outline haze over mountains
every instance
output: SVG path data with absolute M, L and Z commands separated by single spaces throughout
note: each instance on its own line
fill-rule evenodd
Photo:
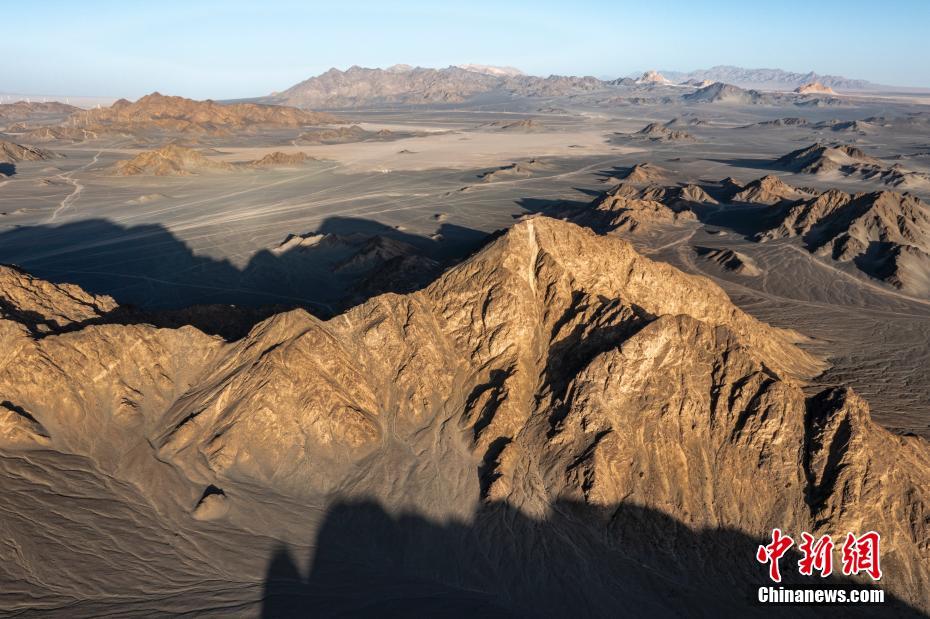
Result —
M 687 72 L 671 71 L 661 71 L 668 78 L 678 82 L 690 80 L 705 80 L 723 82 L 746 88 L 790 91 L 808 84 L 816 82 L 836 90 L 856 91 L 863 90 L 877 90 L 880 86 L 864 80 L 832 75 L 823 75 L 813 72 L 799 73 L 775 69 L 750 69 L 727 65 L 720 65 L 706 69 Z

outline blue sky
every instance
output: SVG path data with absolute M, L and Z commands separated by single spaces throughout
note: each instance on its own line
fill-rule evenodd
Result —
M 467 62 L 516 66 L 531 74 L 576 74 L 618 76 L 651 68 L 688 70 L 724 64 L 837 74 L 889 84 L 930 87 L 930 0 L 862 2 L 856 0 L 660 2 L 591 1 L 555 2 L 421 2 L 417 1 L 341 2 L 161 0 L 157 2 L 44 0 L 32 2 L 2 0 L 5 28 L 0 40 L 0 92 L 56 95 L 137 97 L 152 91 L 201 98 L 231 98 L 268 94 L 332 67 L 383 66 L 399 63 L 438 67 Z

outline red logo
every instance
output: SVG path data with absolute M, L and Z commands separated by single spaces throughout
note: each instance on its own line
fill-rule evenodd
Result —
M 855 575 L 864 571 L 874 580 L 879 580 L 882 576 L 879 557 L 880 549 L 880 535 L 872 530 L 857 538 L 852 533 L 848 533 L 842 549 L 842 571 L 844 575 Z
M 821 577 L 828 577 L 832 572 L 832 552 L 834 547 L 834 543 L 829 535 L 825 535 L 815 542 L 813 535 L 803 531 L 801 535 L 803 542 L 799 547 L 803 555 L 802 559 L 798 562 L 800 574 L 810 576 L 815 568 L 819 572 Z
M 865 572 L 874 580 L 879 580 L 882 576 L 880 565 L 880 535 L 876 532 L 870 531 L 858 537 L 852 533 L 848 533 L 842 547 L 842 574 L 850 576 Z M 835 545 L 830 535 L 824 535 L 817 539 L 809 533 L 801 532 L 802 543 L 798 547 L 803 556 L 798 562 L 799 574 L 809 576 L 817 571 L 821 577 L 829 577 L 833 571 L 833 553 Z M 772 581 L 781 582 L 780 560 L 794 544 L 794 540 L 776 527 L 772 532 L 772 541 L 768 544 L 759 546 L 755 557 L 760 564 L 769 564 L 769 575 Z
M 781 582 L 781 576 L 778 563 L 779 559 L 786 553 L 794 543 L 793 539 L 787 536 L 783 536 L 780 529 L 774 528 L 772 534 L 772 542 L 768 545 L 758 547 L 756 558 L 762 564 L 769 563 L 769 572 L 771 580 L 775 582 Z

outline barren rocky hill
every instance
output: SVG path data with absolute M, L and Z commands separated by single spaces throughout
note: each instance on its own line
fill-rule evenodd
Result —
M 731 198 L 732 201 L 758 204 L 775 204 L 786 201 L 792 201 L 811 196 L 810 194 L 789 185 L 776 176 L 768 175 L 749 183 L 733 194 Z
M 702 247 L 697 247 L 696 250 L 697 255 L 709 262 L 716 265 L 724 270 L 747 276 L 753 277 L 763 274 L 752 259 L 740 252 L 729 249 L 717 249 Z
M 799 236 L 810 250 L 840 261 L 851 261 L 861 270 L 873 276 L 886 281 L 903 290 L 921 296 L 930 296 L 930 207 L 915 196 L 889 191 L 855 194 L 850 194 L 834 189 L 795 204 L 786 209 L 780 222 L 776 227 L 762 235 L 763 240 Z
M 24 161 L 40 161 L 55 158 L 61 156 L 55 153 L 44 149 L 21 145 L 10 141 L 0 140 L 0 162 L 13 163 Z
M 765 580 L 754 550 L 775 524 L 791 530 L 841 535 L 864 526 L 882 531 L 883 586 L 900 600 L 891 612 L 928 608 L 930 447 L 919 438 L 894 436 L 870 421 L 867 404 L 848 388 L 830 388 L 808 396 L 804 383 L 825 365 L 799 347 L 804 336 L 765 325 L 737 308 L 716 284 L 638 255 L 629 243 L 556 220 L 538 217 L 523 221 L 419 292 L 381 295 L 325 322 L 299 310 L 273 316 L 236 342 L 225 342 L 189 326 L 176 329 L 105 322 L 113 302 L 0 268 L 0 342 L 7 353 L 0 363 L 0 465 L 9 481 L 1 492 L 8 538 L 17 546 L 0 568 L 0 581 L 9 609 L 66 609 L 74 617 L 130 610 L 142 614 L 243 611 L 264 600 L 266 614 L 279 617 L 312 606 L 346 612 L 385 605 L 409 613 L 468 607 L 487 614 L 548 616 L 689 613 L 696 598 L 719 614 L 756 613 L 736 591 Z M 287 548 L 309 529 L 312 560 L 305 580 Z M 28 325 L 41 320 L 74 325 L 65 333 L 37 333 Z M 87 557 L 84 570 L 68 569 L 76 554 Z
M 622 183 L 594 202 L 592 208 L 585 208 L 571 219 L 600 231 L 613 231 L 636 232 L 656 224 L 672 223 L 684 220 L 696 220 L 695 214 L 686 208 L 675 208 L 657 200 L 636 195 L 642 193 Z
M 170 144 L 155 150 L 142 152 L 131 159 L 118 162 L 115 167 L 116 174 L 122 176 L 150 175 L 157 176 L 183 176 L 212 171 L 231 171 L 234 167 L 228 163 L 211 160 L 205 156 L 199 151 L 174 144 Z
M 45 102 L 18 101 L 13 103 L 0 104 L 0 126 L 8 126 L 27 121 L 46 121 L 67 116 L 81 110 L 80 108 L 56 101 Z
M 647 125 L 635 133 L 634 136 L 647 138 L 654 141 L 665 142 L 694 141 L 695 137 L 687 132 L 670 128 L 666 125 L 656 122 L 654 122 Z
M 836 132 L 840 132 L 866 134 L 873 132 L 879 129 L 878 121 L 872 122 L 865 120 L 842 121 L 834 120 L 818 122 L 812 128 L 819 129 L 824 129 Z
M 811 82 L 800 86 L 794 90 L 795 93 L 802 94 L 827 94 L 832 95 L 836 94 L 832 88 L 819 82 Z
M 547 165 L 541 161 L 536 159 L 530 159 L 532 160 L 516 162 L 495 168 L 479 174 L 481 182 L 488 183 L 513 178 L 527 178 L 547 169 Z
M 145 96 L 134 102 L 120 99 L 108 107 L 80 111 L 73 114 L 57 127 L 45 127 L 33 130 L 37 137 L 83 138 L 114 133 L 135 134 L 153 132 L 165 132 L 191 134 L 221 134 L 257 128 L 296 128 L 313 125 L 343 122 L 331 115 L 307 111 L 285 106 L 243 103 L 225 105 L 208 100 L 200 101 L 174 96 L 165 96 L 156 92 Z
M 279 151 L 274 151 L 256 160 L 245 163 L 251 167 L 259 168 L 284 166 L 299 166 L 313 159 L 313 158 L 302 152 L 286 153 Z
M 919 187 L 923 188 L 930 185 L 930 175 L 908 169 L 898 163 L 889 164 L 868 155 L 858 147 L 841 144 L 837 145 L 823 144 L 819 142 L 791 152 L 777 159 L 773 166 L 792 171 L 826 176 L 833 175 L 858 177 L 862 179 L 880 182 L 885 185 L 904 189 Z
M 767 121 L 763 121 L 739 127 L 740 129 L 761 128 L 803 127 L 808 125 L 809 123 L 807 119 L 796 117 L 786 117 Z
M 832 172 L 845 166 L 862 163 L 873 165 L 880 165 L 880 161 L 869 156 L 859 148 L 848 145 L 831 145 L 815 143 L 809 146 L 793 151 L 776 160 L 774 165 L 791 171 L 814 174 Z
M 386 129 L 382 129 L 375 131 L 364 129 L 360 126 L 354 124 L 335 127 L 320 127 L 310 128 L 304 131 L 295 140 L 307 144 L 332 144 L 371 141 L 387 141 L 411 137 L 428 135 L 424 131 L 394 131 Z
M 5 320 L 12 320 L 27 327 L 32 333 L 48 333 L 90 320 L 101 318 L 118 307 L 111 297 L 97 296 L 85 292 L 76 286 L 67 284 L 55 284 L 36 278 L 17 268 L 8 266 L 0 266 L 0 312 Z
M 545 126 L 537 120 L 529 119 L 493 121 L 489 123 L 482 124 L 480 127 L 492 130 L 501 131 L 527 133 L 543 130 Z
M 764 96 L 759 92 L 752 90 L 745 90 L 734 85 L 721 82 L 716 82 L 706 86 L 702 87 L 691 93 L 683 95 L 682 99 L 691 103 L 719 103 L 750 104 L 763 102 Z
M 648 174 L 639 175 L 631 173 L 621 182 L 597 198 L 590 205 L 572 206 L 559 212 L 560 216 L 602 232 L 617 231 L 632 233 L 650 230 L 655 225 L 672 224 L 697 220 L 696 212 L 705 207 L 717 204 L 716 200 L 706 193 L 701 187 L 691 184 L 665 186 L 654 182 L 662 177 Z M 640 169 L 661 169 L 649 164 L 639 164 Z
M 115 166 L 115 173 L 120 176 L 136 176 L 140 175 L 163 176 L 184 176 L 212 172 L 228 172 L 237 170 L 262 169 L 277 167 L 293 167 L 305 164 L 314 159 L 301 151 L 288 153 L 277 151 L 271 152 L 254 161 L 230 162 L 211 159 L 198 150 L 171 143 L 158 149 L 142 152 L 130 159 L 117 162 Z
M 647 162 L 638 163 L 631 167 L 624 176 L 624 180 L 630 183 L 650 183 L 666 179 L 670 176 L 670 171 L 658 165 Z
M 666 78 L 660 73 L 654 70 L 650 70 L 643 73 L 636 81 L 641 84 L 655 84 L 668 85 L 672 83 L 671 81 Z

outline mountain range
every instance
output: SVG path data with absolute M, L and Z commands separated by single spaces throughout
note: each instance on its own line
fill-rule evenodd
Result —
M 456 66 L 439 69 L 395 65 L 387 69 L 369 68 L 354 66 L 342 72 L 335 68 L 299 83 L 279 93 L 273 93 L 263 101 L 305 108 L 327 108 L 352 107 L 374 102 L 409 104 L 426 104 L 459 103 L 474 96 L 495 91 L 522 96 L 558 96 L 579 92 L 588 92 L 605 88 L 605 83 L 593 77 L 550 76 L 546 78 L 525 75 L 514 69 L 493 67 L 467 68 Z
M 437 104 L 460 103 L 474 97 L 495 93 L 505 97 L 521 96 L 530 97 L 568 96 L 600 91 L 608 92 L 629 90 L 648 92 L 663 88 L 674 94 L 678 89 L 707 87 L 719 83 L 718 88 L 749 88 L 790 92 L 799 89 L 805 94 L 814 82 L 827 93 L 831 89 L 841 91 L 858 91 L 880 88 L 870 82 L 808 72 L 804 74 L 771 69 L 746 69 L 724 66 L 687 73 L 650 71 L 631 77 L 603 80 L 588 76 L 581 77 L 552 75 L 545 77 L 527 75 L 511 67 L 494 67 L 482 65 L 458 65 L 440 69 L 395 65 L 385 69 L 353 66 L 344 71 L 334 68 L 258 100 L 266 102 L 305 108 L 347 108 L 373 104 Z
M 780 69 L 751 69 L 728 65 L 719 65 L 710 68 L 687 72 L 671 71 L 661 71 L 666 77 L 676 82 L 683 82 L 689 80 L 699 80 L 718 81 L 746 88 L 789 91 L 814 82 L 838 90 L 873 90 L 881 86 L 864 80 L 832 75 L 822 75 L 814 72 L 800 73 L 787 71 Z

